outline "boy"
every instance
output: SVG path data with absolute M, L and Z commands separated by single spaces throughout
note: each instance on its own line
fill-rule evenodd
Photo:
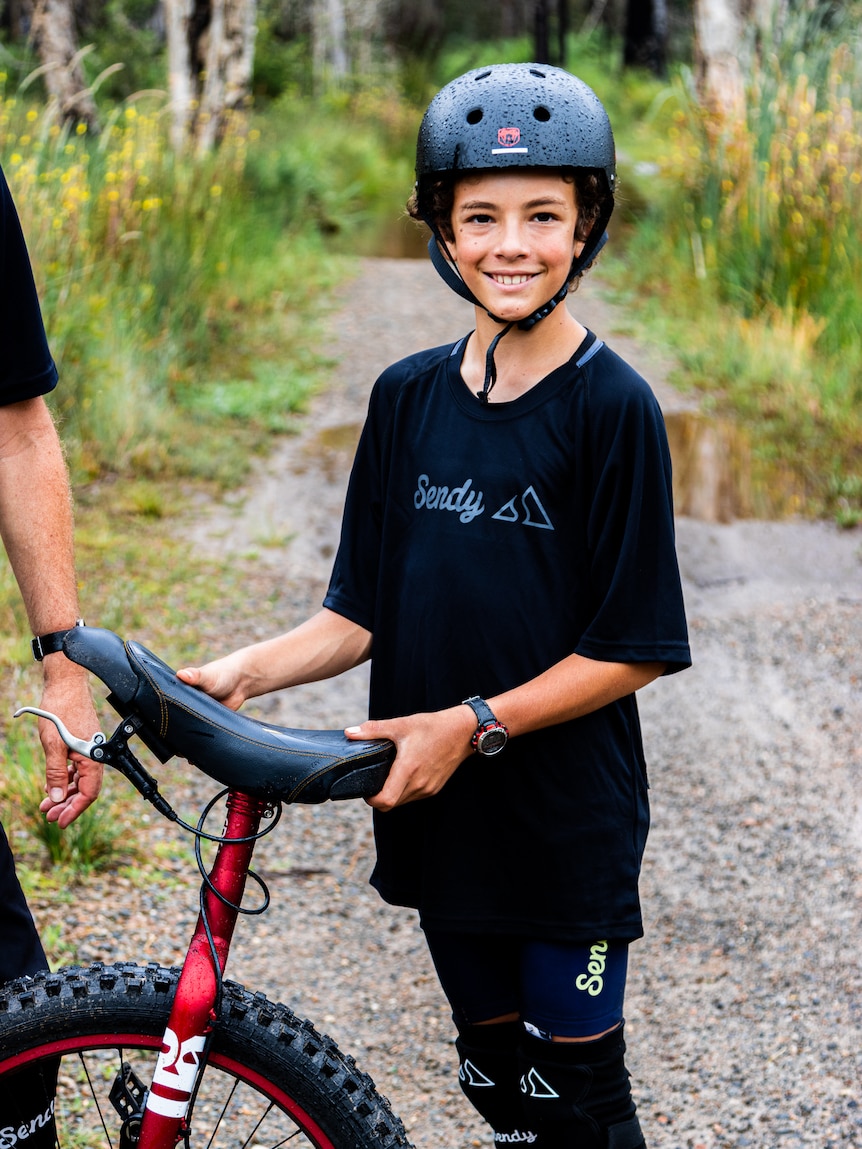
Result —
M 648 825 L 647 783 L 634 692 L 655 678 L 690 664 L 674 541 L 669 454 L 660 413 L 647 384 L 558 304 L 599 250 L 613 206 L 615 146 L 605 111 L 590 89 L 562 70 L 536 65 L 502 65 L 471 72 L 446 86 L 430 105 L 420 130 L 412 211 L 431 225 L 431 257 L 447 282 L 476 306 L 476 330 L 455 345 L 415 354 L 385 371 L 375 386 L 351 477 L 338 555 L 323 610 L 294 631 L 180 675 L 233 707 L 270 690 L 327 677 L 372 658 L 370 720 L 348 730 L 350 737 L 388 737 L 398 748 L 391 774 L 373 805 L 378 856 L 371 881 L 387 901 L 416 907 L 457 1028 L 461 1088 L 494 1130 L 495 1143 L 573 1149 L 641 1149 L 644 1145 L 624 1065 L 622 1004 L 629 942 L 642 934 L 637 882 Z

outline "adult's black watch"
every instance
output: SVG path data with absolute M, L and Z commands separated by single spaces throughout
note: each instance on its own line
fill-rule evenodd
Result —
M 484 756 L 492 756 L 503 750 L 508 740 L 508 728 L 498 721 L 488 705 L 480 696 L 474 696 L 464 700 L 463 704 L 469 705 L 477 717 L 478 725 L 471 741 L 472 747 L 480 754 Z
M 73 627 L 35 637 L 30 641 L 35 661 L 41 662 L 46 655 L 62 651 L 64 638 Z M 77 619 L 74 624 L 75 627 L 82 627 L 86 625 L 83 619 Z

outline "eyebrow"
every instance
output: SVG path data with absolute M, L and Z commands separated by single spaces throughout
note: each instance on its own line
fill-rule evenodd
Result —
M 549 195 L 536 198 L 522 205 L 526 209 L 534 209 L 549 206 L 566 206 L 566 198 L 553 195 Z M 463 211 L 470 211 L 496 209 L 500 206 L 495 202 L 473 200 L 462 203 L 458 210 Z

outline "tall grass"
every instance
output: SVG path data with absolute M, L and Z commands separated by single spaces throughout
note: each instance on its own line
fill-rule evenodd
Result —
M 688 199 L 684 215 L 701 273 L 715 276 L 722 296 L 748 315 L 774 308 L 798 313 L 807 312 L 822 318 L 821 348 L 831 352 L 859 339 L 858 311 L 849 305 L 862 278 L 862 61 L 846 42 L 828 50 L 826 61 L 796 51 L 785 64 L 783 53 L 765 56 L 751 78 L 745 119 L 718 122 L 689 100 L 686 105 L 685 127 L 668 167 Z M 692 147 L 698 150 L 693 164 Z
M 100 137 L 91 140 L 84 125 L 61 128 L 40 105 L 26 100 L 27 92 L 7 90 L 0 72 L 0 156 L 21 215 L 39 285 L 51 345 L 63 380 L 54 398 L 76 478 L 94 478 L 107 473 L 171 476 L 187 473 L 230 481 L 236 478 L 238 446 L 248 451 L 246 432 L 257 424 L 257 436 L 284 428 L 319 376 L 321 363 L 313 356 L 314 326 L 307 322 L 334 273 L 332 262 L 322 258 L 322 225 L 309 212 L 267 211 L 246 178 L 248 152 L 259 143 L 259 131 L 237 115 L 217 153 L 205 158 L 176 157 L 167 144 L 166 100 L 158 93 L 141 94 L 112 108 Z M 283 366 L 278 378 L 255 390 L 261 352 L 277 355 Z M 260 403 L 245 401 L 234 416 L 223 395 L 238 387 L 260 396 Z M 209 387 L 218 383 L 223 404 L 209 403 Z M 277 193 L 290 203 L 284 172 Z
M 862 518 L 858 495 L 862 468 L 862 238 L 862 41 L 851 28 L 843 40 L 812 29 L 803 12 L 794 24 L 792 16 L 775 39 L 751 54 L 744 115 L 719 117 L 701 106 L 684 76 L 662 100 L 677 105 L 665 145 L 658 154 L 661 177 L 651 188 L 652 211 L 634 237 L 630 271 L 641 292 L 653 295 L 662 310 L 696 321 L 696 328 L 676 328 L 675 343 L 687 375 L 719 409 L 735 412 L 751 433 L 756 461 L 789 463 L 797 472 L 811 512 L 834 514 L 849 525 Z
M 0 155 L 19 208 L 40 284 L 52 348 L 64 376 L 56 398 L 66 437 L 74 448 L 75 462 L 92 474 L 126 465 L 132 452 L 156 439 L 170 410 L 172 384 L 188 365 L 205 352 L 210 328 L 219 321 L 209 302 L 229 264 L 232 236 L 228 205 L 240 179 L 246 139 L 238 133 L 229 142 L 217 165 L 178 164 L 164 142 L 164 115 L 157 97 L 116 107 L 99 139 L 89 140 L 85 126 L 61 128 L 46 111 L 13 93 L 0 99 Z

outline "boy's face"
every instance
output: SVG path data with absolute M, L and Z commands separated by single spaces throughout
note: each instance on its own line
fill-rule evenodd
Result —
M 574 258 L 584 245 L 574 237 L 578 215 L 574 184 L 551 172 L 505 171 L 460 178 L 455 187 L 451 222 L 455 242 L 449 245 L 465 283 L 488 311 L 506 321 L 522 320 L 551 299 L 566 282 Z

